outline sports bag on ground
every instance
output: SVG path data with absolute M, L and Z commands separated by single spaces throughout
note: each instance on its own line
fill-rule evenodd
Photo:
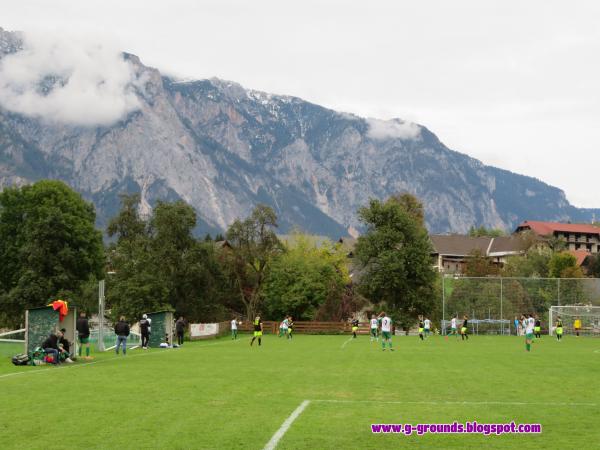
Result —
M 21 366 L 26 365 L 29 363 L 30 359 L 28 355 L 26 354 L 19 354 L 12 357 L 12 363 L 17 366 Z

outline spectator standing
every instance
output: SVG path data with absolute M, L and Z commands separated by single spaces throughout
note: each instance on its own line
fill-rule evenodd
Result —
M 184 339 L 185 323 L 184 318 L 180 316 L 175 325 L 176 326 L 177 342 L 179 346 L 183 345 Z
M 121 316 L 120 320 L 115 326 L 114 330 L 117 337 L 116 352 L 117 356 L 119 353 L 119 349 L 122 344 L 123 355 L 126 355 L 126 347 L 127 339 L 130 333 L 130 329 L 129 324 L 125 321 L 125 317 Z

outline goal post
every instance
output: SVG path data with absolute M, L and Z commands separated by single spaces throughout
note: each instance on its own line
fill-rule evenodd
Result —
M 553 335 L 556 320 L 560 317 L 563 323 L 563 328 L 567 334 L 575 334 L 575 321 L 579 320 L 581 324 L 580 329 L 580 334 L 587 336 L 600 336 L 600 306 L 584 305 L 562 305 L 558 306 L 550 306 L 548 318 L 549 320 L 549 335 Z

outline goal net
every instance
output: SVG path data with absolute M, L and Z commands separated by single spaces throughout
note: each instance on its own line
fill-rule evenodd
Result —
M 571 334 L 575 334 L 575 329 L 576 321 L 580 320 L 580 329 L 579 334 L 589 336 L 600 336 L 600 306 L 580 305 L 569 305 L 565 306 L 551 306 L 549 310 L 549 334 L 551 335 L 555 332 L 556 320 L 560 317 L 562 321 L 564 333 Z
M 11 357 L 17 354 L 25 352 L 25 329 L 18 329 L 20 330 L 9 331 L 0 333 L 0 357 Z

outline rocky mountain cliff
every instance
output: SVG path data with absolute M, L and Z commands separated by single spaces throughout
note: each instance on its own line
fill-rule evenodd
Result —
M 426 127 L 398 120 L 380 121 L 338 112 L 292 97 L 273 95 L 246 89 L 235 83 L 217 79 L 178 81 L 142 64 L 137 56 L 123 55 L 138 80 L 133 87 L 139 106 L 116 123 L 98 126 L 75 125 L 9 111 L 0 105 L 0 187 L 26 183 L 43 178 L 57 178 L 65 181 L 96 204 L 100 226 L 118 210 L 120 192 L 141 192 L 143 210 L 149 210 L 158 199 L 182 199 L 195 207 L 201 220 L 199 231 L 223 230 L 237 217 L 244 217 L 257 202 L 269 204 L 278 212 L 282 232 L 296 226 L 310 232 L 337 237 L 359 228 L 356 211 L 371 198 L 384 198 L 398 192 L 412 192 L 425 203 L 427 226 L 434 232 L 465 232 L 472 224 L 511 229 L 522 219 L 589 221 L 595 211 L 578 209 L 569 204 L 563 192 L 538 180 L 485 165 L 475 159 L 449 149 Z M 0 58 L 20 50 L 21 35 L 0 30 Z M 55 79 L 46 88 L 51 91 Z

